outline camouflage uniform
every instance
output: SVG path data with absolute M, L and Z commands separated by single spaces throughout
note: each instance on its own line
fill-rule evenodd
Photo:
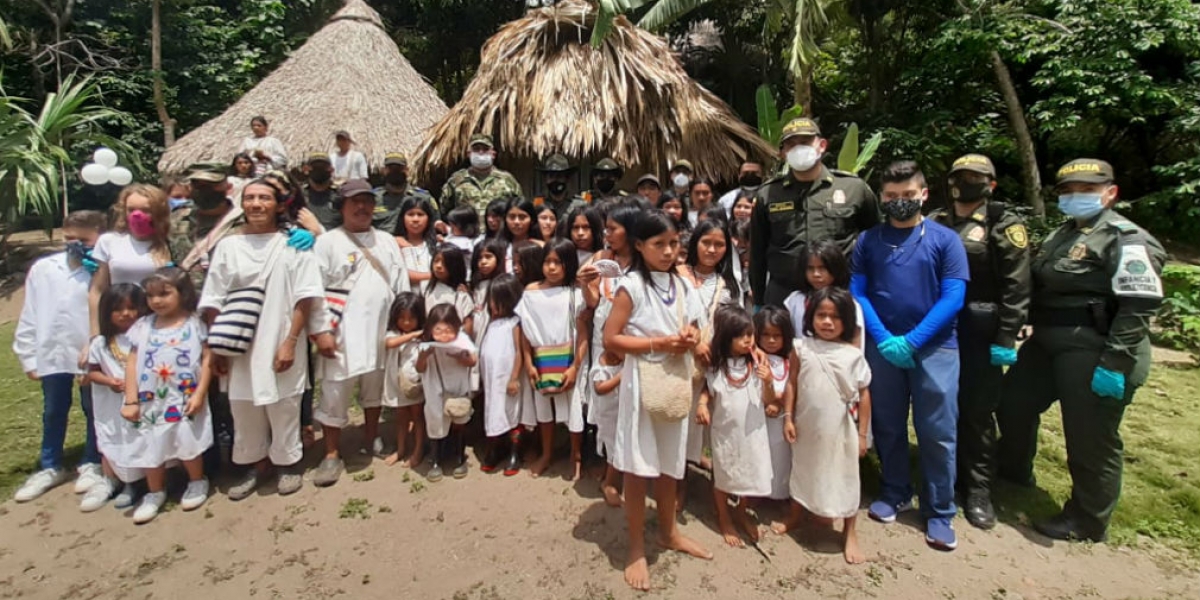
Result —
M 485 176 L 477 177 L 468 169 L 462 169 L 452 174 L 444 186 L 440 198 L 440 205 L 443 212 L 447 213 L 458 206 L 470 206 L 476 210 L 481 223 L 485 222 L 487 205 L 493 200 L 515 196 L 523 196 L 521 186 L 511 174 L 493 166 Z M 471 139 L 471 146 L 483 145 L 493 149 L 494 145 L 490 136 L 476 133 Z

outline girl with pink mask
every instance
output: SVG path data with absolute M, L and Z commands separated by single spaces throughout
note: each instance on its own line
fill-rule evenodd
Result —
M 114 210 L 116 222 L 113 230 L 99 237 L 91 257 L 100 266 L 92 278 L 89 296 L 89 307 L 92 336 L 98 333 L 97 310 L 100 296 L 112 285 L 123 283 L 138 284 L 161 267 L 171 262 L 168 241 L 170 229 L 170 210 L 167 198 L 162 189 L 144 184 L 134 184 L 123 188 Z

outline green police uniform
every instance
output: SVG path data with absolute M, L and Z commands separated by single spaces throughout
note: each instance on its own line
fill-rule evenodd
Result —
M 566 188 L 564 182 L 564 190 L 561 198 L 555 198 L 552 193 L 534 199 L 534 205 L 548 205 L 556 215 L 556 219 L 561 220 L 571 211 L 580 206 L 587 206 L 584 198 L 577 196 L 572 196 Z M 556 153 L 547 157 L 538 168 L 545 178 L 551 174 L 560 175 L 568 179 L 575 169 L 564 155 Z M 545 182 L 549 193 L 549 183 Z
M 958 318 L 958 334 L 960 361 L 959 414 L 957 445 L 958 487 L 966 492 L 968 510 L 976 509 L 975 502 L 987 502 L 987 527 L 994 525 L 994 515 L 990 507 L 990 483 L 995 467 L 996 425 L 994 415 L 1000 399 L 1003 368 L 991 363 L 991 345 L 1014 348 L 1020 330 L 1027 320 L 1032 285 L 1029 267 L 1029 238 L 1023 219 L 1000 202 L 985 197 L 970 215 L 959 217 L 953 208 L 939 209 L 930 215 L 931 219 L 956 231 L 965 246 L 970 272 L 964 307 Z M 996 178 L 990 160 L 980 155 L 967 155 L 954 162 L 950 175 L 952 181 L 956 172 L 971 171 Z M 951 196 L 956 198 L 960 188 L 952 186 Z
M 373 222 L 373 227 L 395 236 L 401 235 L 402 216 L 399 211 L 402 204 L 410 197 L 429 201 L 434 211 L 430 221 L 430 226 L 440 218 L 438 211 L 438 204 L 427 191 L 407 183 L 404 189 L 394 189 L 387 186 L 374 189 L 377 198 Z
M 1083 223 L 1071 220 L 1050 234 L 1032 263 L 1033 293 L 1030 320 L 1035 332 L 1020 350 L 1018 361 L 1008 372 L 998 416 L 1001 436 L 999 441 L 1000 475 L 1015 481 L 1031 484 L 1040 415 L 1056 400 L 1060 401 L 1072 492 L 1060 515 L 1051 520 L 1064 536 L 1102 541 L 1120 493 L 1124 446 L 1118 429 L 1126 406 L 1147 378 L 1151 362 L 1149 323 L 1162 301 L 1161 271 L 1167 255 L 1160 243 L 1147 232 L 1114 211 L 1107 209 Z M 1075 181 L 1101 183 L 1112 182 L 1112 168 L 1101 161 L 1086 159 L 1072 162 L 1059 171 L 1059 184 Z M 1098 366 L 1125 375 L 1124 399 L 1101 397 L 1092 390 L 1093 374 Z

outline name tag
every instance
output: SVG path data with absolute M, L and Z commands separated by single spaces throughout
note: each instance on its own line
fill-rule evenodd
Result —
M 783 212 L 794 211 L 794 202 L 782 202 L 784 203 L 769 204 L 769 213 L 771 214 Z

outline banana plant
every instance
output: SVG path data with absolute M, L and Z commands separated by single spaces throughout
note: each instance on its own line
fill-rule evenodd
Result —
M 883 139 L 882 132 L 877 132 L 860 147 L 859 140 L 859 128 L 856 123 L 852 123 L 849 127 L 844 141 L 838 156 L 838 169 L 858 175 L 865 169 L 877 151 Z

